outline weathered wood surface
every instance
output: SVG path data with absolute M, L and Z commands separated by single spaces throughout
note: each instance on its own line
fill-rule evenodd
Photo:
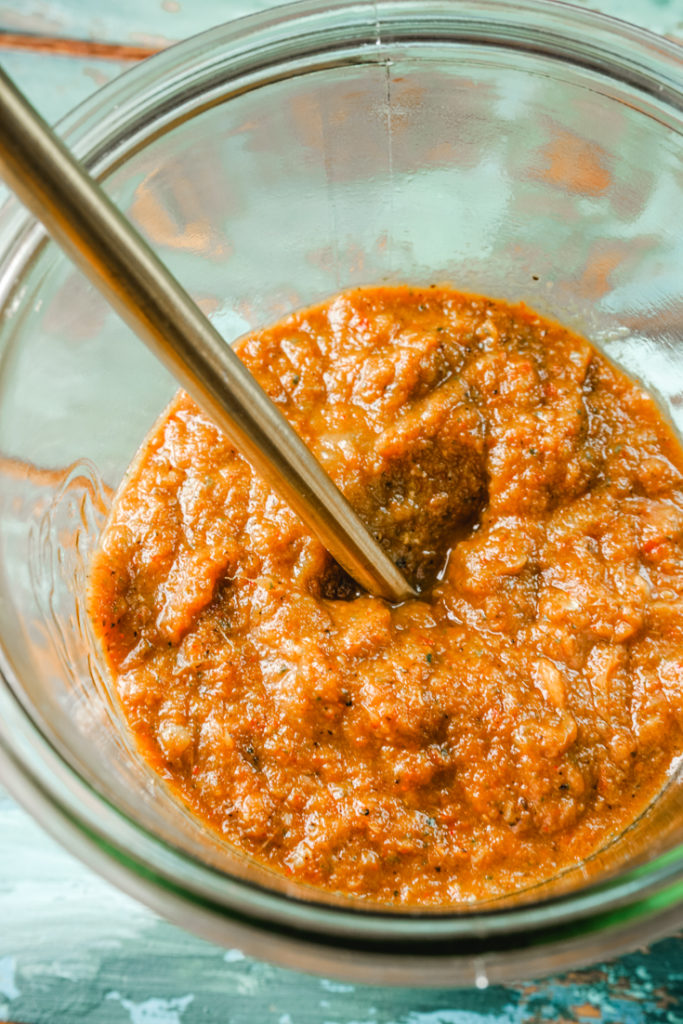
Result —
M 284 0 L 160 0 L 36 0 L 4 0 L 0 5 L 0 26 L 8 31 L 122 43 L 130 45 L 155 46 L 178 40 L 233 18 L 283 4 Z M 683 9 L 680 0 L 593 0 L 587 3 L 579 1 L 580 6 L 592 7 L 663 34 L 683 35 Z
M 280 1024 L 540 1024 L 547 1021 L 564 1024 L 676 1024 L 683 1021 L 683 939 L 670 939 L 607 965 L 540 982 L 478 990 L 423 991 L 353 986 L 279 969 L 201 941 L 164 922 L 84 868 L 47 838 L 7 796 L 0 797 L 0 1018 L 30 1024 Z
M 236 949 L 224 950 L 179 931 L 96 877 L 44 836 L 36 825 L 5 796 L 0 796 L 0 1018 L 33 1024 L 267 1024 L 508 1024 L 554 1021 L 576 1024 L 673 1024 L 683 1021 L 683 943 L 674 938 L 610 964 L 541 982 L 479 990 L 417 991 L 347 985 L 274 968 L 245 957 Z
M 672 938 L 612 963 L 541 982 L 489 989 L 429 992 L 356 987 L 278 969 L 198 940 L 166 923 L 94 875 L 56 845 L 0 789 L 0 1019 L 30 1024 L 332 1024 L 536 1024 L 548 1021 L 581 1024 L 683 1024 L 683 938 Z M 259 0 L 24 0 L 7 0 L 0 8 L 0 60 L 51 121 L 130 65 L 131 58 L 237 15 L 261 8 Z M 683 40 L 683 0 L 600 0 L 600 9 Z

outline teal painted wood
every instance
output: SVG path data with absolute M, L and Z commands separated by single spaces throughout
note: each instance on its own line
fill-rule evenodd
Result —
M 257 11 L 266 6 L 262 0 L 118 0 L 107 4 L 90 0 L 5 0 L 0 5 L 0 26 L 10 31 L 27 32 L 129 44 L 158 45 L 177 40 L 234 18 Z M 599 9 L 605 12 L 662 33 L 683 35 L 683 7 L 680 0 L 593 0 L 589 3 L 584 0 L 580 5 Z M 277 6 L 285 0 L 270 0 L 269 6 Z
M 5 70 L 19 83 L 31 101 L 49 122 L 54 123 L 65 113 L 76 106 L 96 89 L 106 84 L 129 67 L 131 62 L 97 58 L 77 59 L 72 57 L 3 48 L 0 35 L 0 62 Z
M 93 874 L 53 843 L 0 789 L 0 1019 L 32 1024 L 332 1024 L 540 1024 L 683 1024 L 683 937 L 673 938 L 619 960 L 548 980 L 486 990 L 412 991 L 360 987 L 294 974 L 203 942 L 170 925 Z M 0 5 L 0 30 L 53 34 L 132 44 L 159 45 L 262 6 L 261 0 L 114 0 L 105 9 L 91 0 L 8 0 Z M 52 121 L 127 67 L 125 62 L 75 58 L 0 49 L 0 59 L 44 114 Z M 662 32 L 683 36 L 683 0 L 600 0 L 600 8 Z
M 32 1024 L 272 1024 L 540 1024 L 547 1021 L 581 1024 L 676 1024 L 683 1021 L 683 940 L 669 939 L 646 951 L 559 978 L 488 989 L 425 991 L 356 986 L 294 973 L 243 956 L 238 950 L 225 950 L 190 936 L 165 922 L 88 871 L 53 843 L 9 798 L 0 794 L 0 1018 Z
M 266 6 L 276 7 L 286 0 L 271 0 L 267 5 L 261 0 L 116 0 L 110 3 L 94 3 L 89 0 L 6 0 L 0 6 L 0 25 L 7 30 L 145 46 L 165 45 L 232 19 L 261 10 Z

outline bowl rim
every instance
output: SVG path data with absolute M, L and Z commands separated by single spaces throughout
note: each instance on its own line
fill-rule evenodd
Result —
M 315 54 L 329 62 L 333 36 L 343 30 L 335 46 L 359 48 L 358 60 L 386 64 L 388 47 L 444 42 L 518 48 L 580 65 L 645 96 L 652 115 L 667 120 L 683 135 L 683 51 L 675 44 L 628 23 L 555 0 L 317 0 L 304 0 L 217 26 L 148 58 L 93 94 L 59 122 L 58 129 L 92 173 L 102 181 L 149 140 L 215 102 L 223 102 L 230 87 L 259 88 L 275 66 Z M 647 927 L 653 936 L 683 900 L 683 846 L 635 868 L 582 889 L 517 906 L 463 912 L 420 913 L 305 901 L 225 874 L 172 847 L 112 805 L 61 756 L 18 699 L 21 687 L 0 640 L 0 763 L 4 765 L 8 788 L 65 846 L 145 901 L 152 902 L 155 888 L 249 928 L 270 929 L 295 942 L 311 936 L 322 947 L 357 951 L 359 956 L 391 947 L 393 956 L 416 958 L 417 949 L 452 960 L 466 953 L 511 955 L 516 946 L 570 943 L 581 921 L 594 933 L 639 920 L 638 943 Z M 9 302 L 23 274 L 47 240 L 44 230 L 12 199 L 0 210 L 0 309 Z M 170 916 L 157 899 L 155 908 Z M 194 927 L 180 916 L 178 923 Z

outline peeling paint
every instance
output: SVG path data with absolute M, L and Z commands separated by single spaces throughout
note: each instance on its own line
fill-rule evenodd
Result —
M 503 1024 L 523 1024 L 526 1019 L 522 1007 L 507 1004 L 502 1012 L 481 1012 L 456 1009 L 445 1009 L 423 1012 L 410 1012 L 405 1019 L 405 1024 Z
M 194 994 L 189 994 L 183 997 L 171 999 L 151 998 L 139 1003 L 124 998 L 116 991 L 107 993 L 106 999 L 118 1000 L 123 1008 L 129 1012 L 131 1024 L 182 1024 L 181 1016 L 195 998 Z
M 16 957 L 12 956 L 5 956 L 0 959 L 0 992 L 9 1002 L 19 997 L 21 993 L 16 984 Z
M 246 959 L 245 954 L 241 951 L 237 949 L 230 949 L 225 952 L 223 958 L 226 963 L 233 963 L 245 960 Z

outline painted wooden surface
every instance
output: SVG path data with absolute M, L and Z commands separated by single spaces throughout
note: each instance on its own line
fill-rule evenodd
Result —
M 246 958 L 237 950 L 224 950 L 195 938 L 166 923 L 86 870 L 48 839 L 8 797 L 0 794 L 0 1018 L 30 1024 L 543 1024 L 680 1024 L 683 1020 L 683 938 L 673 938 L 611 963 L 548 980 L 482 990 L 419 991 L 357 986 L 302 975 Z
M 0 3 L 0 25 L 10 31 L 33 33 L 117 42 L 135 45 L 160 45 L 183 38 L 235 17 L 282 4 L 284 0 L 190 0 L 6 0 Z M 579 0 L 579 6 L 593 7 L 664 34 L 683 35 L 683 9 L 679 0 Z
M 538 1024 L 683 1024 L 683 937 L 674 937 L 614 962 L 548 980 L 484 990 L 414 991 L 359 987 L 297 974 L 244 957 L 237 949 L 227 951 L 197 939 L 168 924 L 97 877 L 50 840 L 0 788 L 0 1019 L 30 1024 L 316 1024 Z M 263 5 L 259 0 L 7 0 L 0 9 L 0 60 L 51 121 L 125 69 L 135 56 Z M 683 0 L 600 0 L 600 9 L 683 40 Z

